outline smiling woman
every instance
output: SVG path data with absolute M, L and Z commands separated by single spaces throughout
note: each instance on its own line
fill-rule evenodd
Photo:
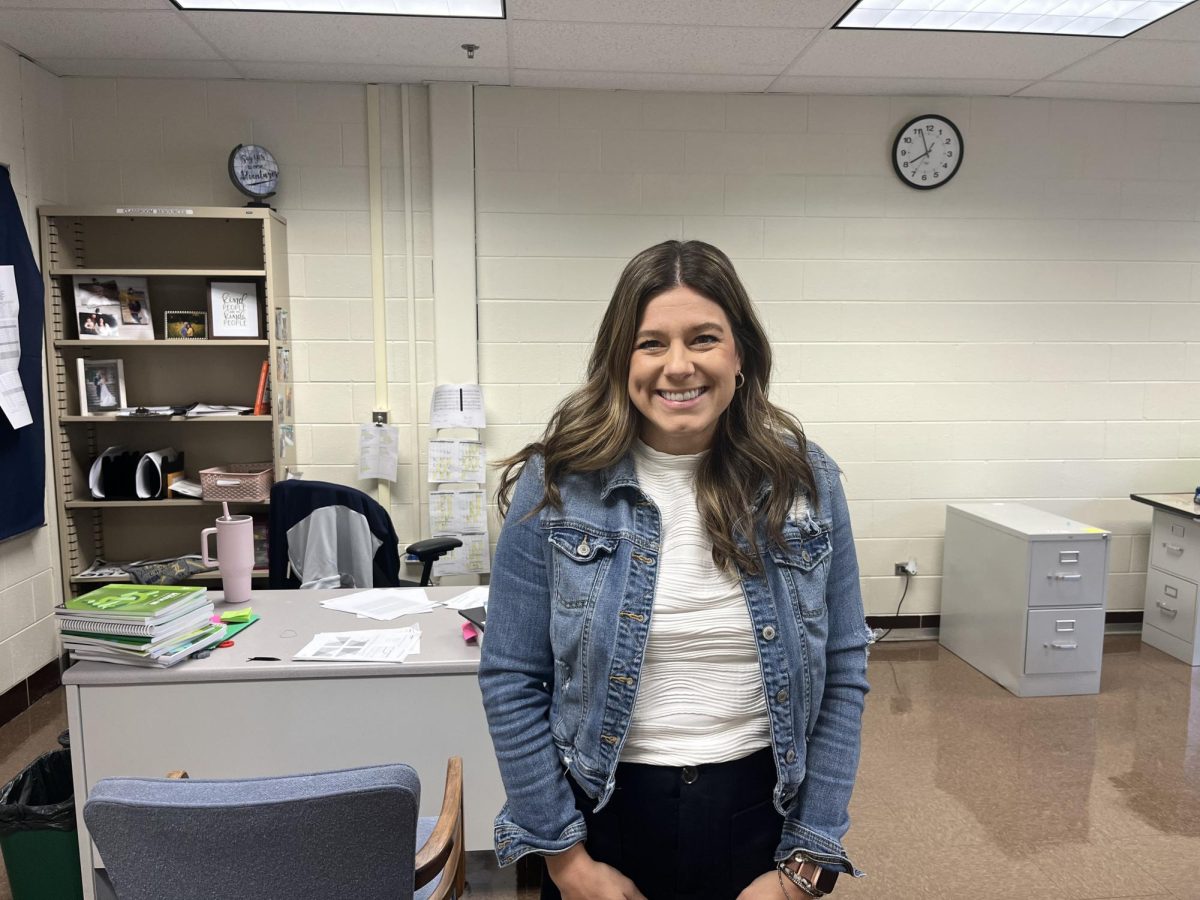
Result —
M 867 642 L 852 534 L 836 464 L 806 439 L 797 420 L 767 400 L 772 351 L 746 292 L 726 254 L 706 243 L 668 241 L 638 254 L 623 270 L 597 334 L 584 384 L 560 403 L 542 439 L 504 461 L 498 503 L 505 519 L 495 558 L 479 681 L 508 802 L 496 820 L 495 846 L 502 865 L 534 852 L 547 858 L 543 898 L 742 898 L 798 898 L 829 890 L 839 871 L 857 874 L 842 845 L 858 756 Z

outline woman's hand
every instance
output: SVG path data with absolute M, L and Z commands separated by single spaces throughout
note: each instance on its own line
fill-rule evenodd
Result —
M 581 842 L 560 854 L 546 856 L 545 861 L 551 877 L 558 888 L 564 900 L 647 900 L 631 880 L 609 865 L 593 860 Z
M 784 895 L 790 900 L 807 900 L 804 892 L 785 877 L 781 879 L 778 870 L 772 870 L 758 877 L 739 894 L 737 900 L 780 900 Z

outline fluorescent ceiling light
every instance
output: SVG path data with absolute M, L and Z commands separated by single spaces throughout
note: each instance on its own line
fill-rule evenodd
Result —
M 1076 35 L 1110 37 L 1124 37 L 1191 3 L 1196 0 L 1023 0 L 859 0 L 834 27 L 841 28 L 899 30 L 931 30 Z
M 405 16 L 492 18 L 505 18 L 504 0 L 171 0 L 182 10 L 313 13 L 359 14 Z

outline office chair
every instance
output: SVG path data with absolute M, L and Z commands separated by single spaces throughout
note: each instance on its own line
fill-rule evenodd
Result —
M 419 818 L 420 784 L 414 769 L 405 765 L 386 765 L 304 775 L 236 780 L 202 780 L 105 778 L 95 785 L 84 807 L 84 819 L 105 864 L 107 878 L 118 900 L 210 900 L 216 898 L 267 900 L 323 900 L 351 896 L 357 900 L 438 900 L 461 897 L 465 886 L 465 867 L 461 757 L 452 757 L 448 762 L 445 792 L 439 817 Z
M 327 482 L 290 479 L 272 485 L 269 515 L 268 580 L 269 588 L 404 587 L 429 585 L 433 562 L 462 543 L 457 538 L 435 537 L 409 545 L 407 552 L 416 554 L 423 567 L 420 583 L 401 580 L 398 538 L 388 513 L 377 501 L 356 488 Z

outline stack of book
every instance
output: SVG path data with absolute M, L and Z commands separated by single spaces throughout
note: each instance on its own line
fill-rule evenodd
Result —
M 168 667 L 218 642 L 224 637 L 226 625 L 213 621 L 214 609 L 203 587 L 115 584 L 102 587 L 81 596 L 69 599 L 55 611 L 63 644 L 76 660 L 90 660 L 151 667 Z

